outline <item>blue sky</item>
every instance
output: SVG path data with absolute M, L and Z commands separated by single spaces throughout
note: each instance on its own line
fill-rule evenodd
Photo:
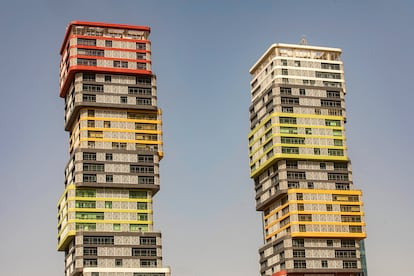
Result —
M 414 192 L 413 178 L 409 176 L 413 163 L 413 110 L 414 95 L 412 86 L 414 55 L 413 46 L 414 5 L 412 1 L 357 0 L 269 1 L 146 1 L 72 0 L 26 1 L 16 0 L 3 2 L 0 11 L 1 58 L 0 71 L 0 125 L 2 132 L 0 148 L 0 171 L 2 186 L 0 241 L 0 275 L 15 275 L 48 276 L 63 275 L 63 253 L 56 252 L 56 202 L 63 189 L 63 170 L 68 158 L 68 134 L 63 131 L 63 100 L 58 97 L 59 50 L 67 24 L 73 20 L 93 21 L 151 26 L 152 30 L 153 70 L 157 74 L 159 105 L 163 109 L 165 153 L 161 166 L 161 191 L 155 198 L 155 228 L 163 232 L 164 263 L 171 266 L 174 276 L 236 275 L 241 276 L 259 275 L 258 249 L 262 244 L 260 216 L 255 212 L 253 184 L 248 174 L 247 134 L 249 130 L 248 107 L 250 102 L 248 69 L 272 43 L 297 43 L 305 35 L 309 44 L 342 48 L 348 94 L 346 98 L 348 121 L 346 128 L 356 187 L 363 189 L 368 235 L 366 242 L 368 269 L 371 276 L 412 275 L 412 267 Z

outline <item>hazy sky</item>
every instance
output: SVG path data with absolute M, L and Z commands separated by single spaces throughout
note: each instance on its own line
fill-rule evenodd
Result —
M 348 92 L 346 99 L 348 117 L 347 130 L 349 153 L 352 160 L 355 186 L 363 190 L 368 236 L 366 243 L 369 276 L 412 275 L 413 243 L 414 180 L 408 175 L 413 168 L 414 108 L 413 74 L 414 54 L 414 1 L 359 0 L 289 1 L 266 0 L 246 1 L 184 1 L 74 0 L 2 1 L 0 8 L 0 82 L 1 86 L 0 115 L 1 143 L 0 148 L 1 199 L 0 204 L 0 275 L 64 276 L 63 252 L 56 252 L 56 203 L 63 189 L 63 171 L 68 158 L 68 135 L 63 129 L 63 99 L 58 98 L 59 50 L 67 24 L 73 20 L 93 21 L 151 26 L 152 30 L 153 70 L 157 74 L 159 106 L 163 109 L 165 156 L 161 164 L 161 190 L 155 200 L 155 229 L 162 231 L 164 264 L 172 266 L 173 276 L 246 276 L 259 275 L 258 248 L 263 244 L 260 217 L 255 208 L 253 184 L 249 177 L 247 138 L 249 130 L 248 108 L 250 103 L 249 78 L 248 70 L 272 43 L 298 43 L 304 34 L 309 44 L 342 48 Z

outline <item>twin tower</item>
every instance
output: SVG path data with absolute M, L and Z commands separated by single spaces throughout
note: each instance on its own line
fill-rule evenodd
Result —
M 60 96 L 65 99 L 65 129 L 69 134 L 69 160 L 65 169 L 65 189 L 58 202 L 58 250 L 65 252 L 65 276 L 170 276 L 170 269 L 162 264 L 161 233 L 153 230 L 152 198 L 159 190 L 159 163 L 163 156 L 161 110 L 157 107 L 156 78 L 151 69 L 150 27 L 75 21 L 68 26 L 61 49 L 60 76 Z M 346 117 L 344 103 L 345 87 L 339 49 L 300 45 L 274 44 L 250 70 L 252 101 L 250 109 L 251 131 L 249 135 L 250 167 L 256 193 L 256 209 L 263 214 L 264 246 L 260 248 L 260 275 L 355 276 L 366 275 L 363 240 L 366 236 L 360 191 L 353 188 L 350 163 L 346 152 L 344 128 Z

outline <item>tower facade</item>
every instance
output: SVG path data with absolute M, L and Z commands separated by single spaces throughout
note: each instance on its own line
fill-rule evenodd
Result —
M 157 107 L 156 78 L 151 69 L 151 44 L 148 38 L 150 33 L 150 27 L 74 21 L 68 26 L 60 52 L 61 56 L 60 69 L 60 97 L 65 98 L 65 129 L 69 134 L 69 160 L 65 169 L 65 189 L 58 203 L 58 250 L 65 252 L 65 276 L 170 276 L 170 269 L 162 265 L 161 242 L 161 233 L 153 230 L 152 198 L 159 190 L 159 162 L 163 156 L 161 122 L 161 110 Z
M 346 114 L 344 99 L 346 93 L 343 68 L 340 49 L 305 45 L 273 44 L 250 69 L 251 79 L 251 98 L 250 115 L 251 131 L 248 136 L 251 177 L 254 181 L 256 196 L 256 210 L 262 213 L 263 225 L 264 246 L 259 249 L 261 275 L 283 276 L 288 275 L 349 276 L 366 275 L 363 240 L 366 236 L 361 197 L 361 191 L 354 188 L 351 166 L 347 153 L 345 132 Z

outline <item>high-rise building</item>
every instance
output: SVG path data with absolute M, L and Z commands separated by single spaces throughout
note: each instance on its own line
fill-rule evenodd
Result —
M 331 276 L 354 276 L 366 275 L 365 258 L 363 247 L 363 240 L 366 236 L 361 191 L 354 188 L 350 161 L 347 154 L 345 131 L 346 115 L 344 97 L 346 93 L 343 66 L 341 59 L 341 49 L 335 48 L 308 46 L 304 43 L 300 45 L 284 44 L 274 44 L 263 54 L 250 70 L 251 78 L 251 95 L 252 99 L 250 110 L 251 131 L 248 136 L 251 177 L 254 181 L 256 196 L 256 210 L 262 213 L 263 225 L 264 246 L 259 249 L 260 259 L 260 275 Z
M 74 21 L 69 24 L 61 47 L 60 80 L 60 97 L 65 98 L 65 129 L 69 134 L 69 160 L 65 169 L 65 189 L 58 203 L 58 250 L 65 252 L 65 276 L 170 276 L 170 269 L 162 265 L 161 240 L 161 233 L 153 230 L 153 197 L 160 189 L 159 162 L 163 156 L 162 145 L 161 112 L 157 105 L 156 78 L 151 69 L 151 44 L 148 38 L 150 33 L 149 27 Z

